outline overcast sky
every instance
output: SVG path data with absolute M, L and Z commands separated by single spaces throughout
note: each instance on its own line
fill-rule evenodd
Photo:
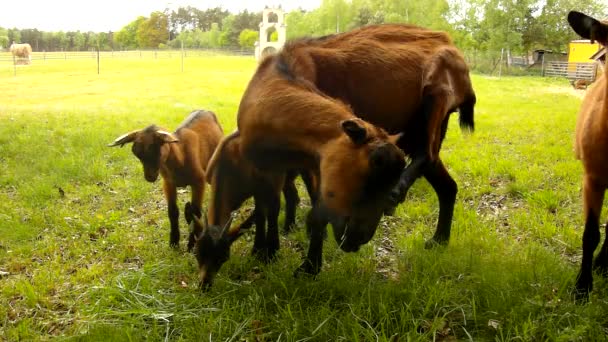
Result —
M 96 32 L 117 31 L 140 16 L 147 16 L 154 11 L 162 11 L 168 7 L 172 9 L 189 5 L 203 10 L 212 7 L 220 6 L 234 13 L 246 9 L 250 11 L 261 11 L 265 5 L 282 5 L 283 9 L 290 10 L 300 7 L 307 9 L 317 8 L 322 0 L 202 0 L 196 1 L 190 0 L 56 0 L 1 0 L 0 27 L 25 29 L 30 28 L 35 28 L 42 31 L 92 31 Z

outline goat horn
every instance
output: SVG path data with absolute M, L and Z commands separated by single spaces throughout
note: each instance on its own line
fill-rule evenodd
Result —
M 231 212 L 228 220 L 224 226 L 222 230 L 222 236 L 225 235 L 230 227 L 233 220 L 236 216 L 237 215 L 236 211 L 232 211 L 234 212 Z
M 193 220 L 195 226 L 201 227 L 201 230 L 197 233 L 199 234 L 195 235 L 196 240 L 200 239 L 204 234 L 207 229 L 208 225 L 207 217 L 205 212 L 202 213 L 202 218 L 198 218 L 196 215 L 192 215 Z

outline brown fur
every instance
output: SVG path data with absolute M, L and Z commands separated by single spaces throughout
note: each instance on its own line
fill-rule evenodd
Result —
M 122 145 L 133 142 L 132 151 L 142 163 L 146 180 L 153 183 L 158 178 L 159 172 L 163 179 L 163 188 L 168 207 L 168 211 L 171 224 L 171 234 L 170 243 L 173 247 L 179 244 L 179 211 L 177 207 L 177 188 L 190 186 L 192 191 L 192 208 L 200 214 L 204 195 L 205 179 L 205 171 L 207 164 L 223 135 L 222 129 L 214 113 L 209 111 L 193 111 L 175 131 L 172 135 L 154 125 L 150 126 L 143 130 L 131 132 L 116 139 L 110 146 Z M 189 250 L 194 246 L 194 235 L 190 234 L 188 245 Z
M 317 134 L 325 134 L 326 140 L 331 137 L 323 114 L 329 107 L 322 103 L 327 96 L 341 101 L 331 103 L 337 108 L 345 103 L 353 114 L 392 133 L 404 133 L 397 145 L 413 159 L 391 196 L 392 206 L 404 200 L 407 190 L 421 174 L 430 182 L 439 197 L 440 210 L 436 233 L 428 246 L 449 241 L 457 185 L 439 158 L 439 153 L 447 128 L 450 113 L 459 110 L 461 128 L 474 130 L 473 114 L 476 98 L 469 75 L 469 71 L 462 54 L 452 43 L 447 34 L 410 25 L 389 24 L 368 26 L 347 33 L 316 39 L 301 39 L 287 43 L 280 53 L 263 60 L 251 84 L 266 83 L 266 87 L 259 89 L 249 88 L 240 107 L 262 112 L 258 98 L 272 97 L 277 106 L 301 106 L 315 115 L 278 115 L 270 127 L 278 130 L 291 124 L 295 129 L 315 125 L 319 127 Z M 316 94 L 320 100 L 314 105 L 288 88 L 281 88 L 280 82 L 286 82 L 302 91 Z M 341 199 L 333 201 L 337 204 L 333 209 L 343 213 L 349 207 L 344 194 Z M 294 141 L 306 141 L 307 131 L 300 130 L 301 136 L 294 135 L 290 129 L 286 129 Z M 264 116 L 274 115 L 270 109 L 265 109 Z M 310 150 L 315 150 L 316 146 L 304 146 Z M 276 73 L 271 75 L 269 70 L 274 68 Z M 264 131 L 257 130 L 256 134 L 263 135 Z M 309 163 L 314 166 L 316 156 Z M 270 120 L 260 115 L 259 120 Z M 289 149 L 289 141 L 284 148 Z
M 238 124 L 243 156 L 264 172 L 285 172 L 290 169 L 308 169 L 320 176 L 320 189 L 319 198 L 322 207 L 313 206 L 314 215 L 306 221 L 310 229 L 314 220 L 308 257 L 301 269 L 306 273 L 316 273 L 320 267 L 320 241 L 325 225 L 322 221 L 331 217 L 334 226 L 351 227 L 353 231 L 365 226 L 364 230 L 374 230 L 386 203 L 372 200 L 380 194 L 387 195 L 391 183 L 397 181 L 404 164 L 403 155 L 394 145 L 396 137 L 390 138 L 386 131 L 356 117 L 349 105 L 320 91 L 313 82 L 299 77 L 293 77 L 289 68 L 282 60 L 282 55 L 268 57 L 261 62 L 241 100 L 238 116 Z M 352 234 L 342 234 L 342 249 L 353 251 L 359 248 L 360 241 L 351 241 Z M 369 186 L 372 175 L 385 182 L 384 186 Z M 374 162 L 372 155 L 378 158 L 376 167 L 373 171 L 370 166 Z M 369 199 L 364 206 L 364 198 Z
M 580 159 L 584 167 L 583 184 L 583 208 L 585 223 L 585 227 L 583 235 L 583 254 L 580 271 L 577 277 L 576 288 L 576 294 L 580 297 L 586 297 L 593 287 L 592 269 L 594 268 L 604 274 L 608 273 L 608 239 L 606 239 L 594 263 L 593 258 L 594 252 L 600 241 L 599 222 L 605 190 L 608 186 L 608 156 L 606 152 L 608 148 L 608 97 L 607 70 L 587 92 L 584 98 L 579 111 L 576 127 L 575 150 L 576 159 Z M 584 38 L 596 40 L 604 46 L 608 46 L 608 24 L 600 22 L 579 12 L 571 11 L 568 16 L 568 22 L 575 31 Z
M 297 80 L 307 80 L 323 93 L 349 104 L 356 115 L 391 132 L 404 132 L 405 139 L 417 137 L 420 126 L 416 124 L 415 117 L 421 115 L 420 111 L 425 96 L 433 96 L 437 102 L 428 119 L 428 154 L 431 160 L 437 160 L 441 137 L 441 124 L 449 113 L 457 109 L 467 102 L 474 101 L 475 95 L 471 85 L 467 66 L 463 56 L 444 32 L 433 31 L 411 25 L 388 24 L 369 26 L 321 40 L 298 40 L 288 43 L 279 55 Z M 402 144 L 406 153 L 412 154 L 417 143 Z

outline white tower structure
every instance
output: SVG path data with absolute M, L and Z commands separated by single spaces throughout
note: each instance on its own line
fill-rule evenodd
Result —
M 278 8 L 269 8 L 267 5 L 263 11 L 263 16 L 262 21 L 259 25 L 259 39 L 255 44 L 255 54 L 256 60 L 259 60 L 267 54 L 276 52 L 285 44 L 286 38 L 286 32 L 285 13 L 279 5 Z M 271 37 L 274 32 L 277 32 L 277 41 L 271 41 Z

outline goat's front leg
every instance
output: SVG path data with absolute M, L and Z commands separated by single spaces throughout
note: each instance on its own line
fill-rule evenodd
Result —
M 192 185 L 191 188 L 192 193 L 191 196 L 192 209 L 194 214 L 198 217 L 202 217 L 202 203 L 204 195 L 204 179 L 195 185 Z M 189 235 L 187 247 L 188 253 L 192 250 L 196 242 L 195 237 L 201 233 L 197 231 L 190 231 Z
M 268 225 L 266 235 L 266 247 L 267 251 L 268 261 L 270 261 L 274 259 L 280 247 L 279 235 L 278 222 L 278 218 L 280 211 L 280 196 L 281 192 L 280 188 L 267 194 L 267 215 Z
M 393 215 L 396 207 L 398 205 L 405 200 L 406 195 L 409 189 L 419 177 L 423 175 L 425 167 L 428 162 L 428 158 L 424 153 L 418 156 L 414 156 L 410 164 L 404 169 L 396 186 L 391 191 L 389 195 L 390 207 L 384 210 L 386 215 Z
M 599 223 L 599 219 L 604 196 L 605 188 L 591 177 L 586 175 L 584 178 L 583 191 L 583 199 L 585 222 L 585 226 L 583 234 L 582 248 L 583 252 L 580 271 L 578 272 L 575 288 L 575 294 L 578 299 L 585 299 L 593 287 L 592 267 L 593 263 L 593 254 L 600 240 Z
M 322 255 L 323 241 L 326 234 L 326 227 L 329 221 L 321 206 L 318 202 L 309 212 L 306 219 L 307 229 L 310 235 L 310 243 L 308 253 L 303 262 L 295 271 L 294 276 L 298 277 L 304 274 L 315 276 L 320 272 L 322 264 Z
M 170 246 L 176 249 L 179 245 L 179 240 L 180 236 L 179 229 L 179 210 L 177 204 L 177 192 L 176 187 L 172 184 L 168 182 L 164 181 L 163 188 L 168 207 L 168 214 L 170 222 L 171 227 L 170 238 Z

